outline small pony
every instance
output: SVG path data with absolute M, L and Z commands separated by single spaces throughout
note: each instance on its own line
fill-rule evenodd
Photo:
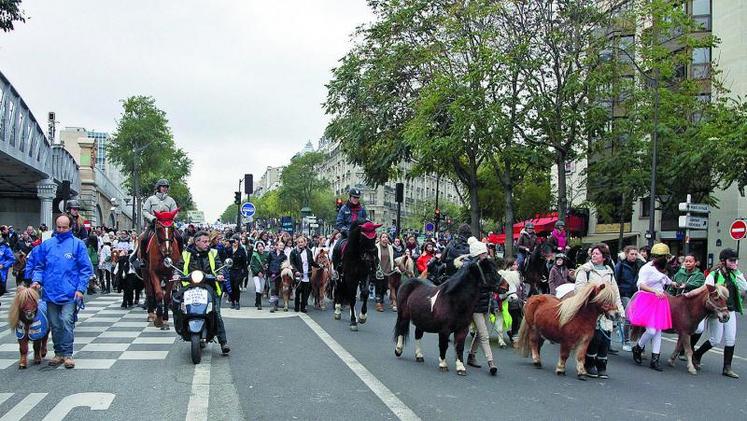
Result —
M 311 283 L 312 287 L 312 295 L 314 298 L 315 308 L 322 310 L 326 310 L 325 299 L 325 293 L 327 290 L 331 276 L 331 261 L 328 252 L 322 248 L 318 253 L 315 261 L 321 268 L 312 267 Z
M 550 295 L 536 295 L 529 298 L 524 307 L 524 316 L 515 345 L 516 349 L 523 357 L 527 357 L 531 351 L 534 366 L 541 369 L 540 350 L 545 338 L 560 344 L 560 356 L 555 371 L 557 375 L 565 375 L 566 363 L 571 351 L 576 348 L 577 373 L 579 380 L 586 380 L 587 373 L 584 366 L 586 351 L 594 333 L 598 317 L 603 314 L 613 318 L 619 310 L 616 303 L 618 297 L 614 288 L 606 288 L 604 284 L 589 284 L 562 300 Z
M 289 261 L 286 259 L 281 265 L 281 296 L 283 297 L 284 303 L 283 311 L 287 312 L 289 308 L 289 304 L 294 287 L 294 280 L 295 282 L 294 273 L 292 267 Z
M 40 364 L 47 353 L 47 345 L 49 334 L 49 327 L 46 309 L 46 302 L 40 300 L 39 293 L 35 289 L 22 286 L 18 286 L 16 294 L 8 314 L 9 326 L 14 327 L 19 346 L 20 355 L 19 368 L 23 369 L 27 368 L 28 342 L 33 341 L 34 356 L 33 363 L 36 365 Z

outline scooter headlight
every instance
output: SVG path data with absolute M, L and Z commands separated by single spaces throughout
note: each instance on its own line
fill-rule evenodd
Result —
M 203 271 L 194 271 L 190 276 L 191 282 L 195 284 L 197 284 L 201 283 L 204 279 L 205 276 Z

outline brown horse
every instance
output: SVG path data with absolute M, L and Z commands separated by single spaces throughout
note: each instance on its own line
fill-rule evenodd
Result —
M 285 260 L 281 265 L 281 286 L 280 291 L 284 301 L 284 306 L 283 310 L 287 312 L 289 307 L 289 304 L 293 290 L 294 286 L 294 275 L 293 270 L 289 261 Z
M 392 311 L 398 311 L 397 304 L 397 292 L 400 286 L 403 274 L 407 278 L 411 278 L 415 277 L 415 261 L 408 252 L 394 260 L 395 266 L 397 270 L 389 275 L 388 284 L 390 299 L 392 306 Z
M 8 314 L 9 326 L 15 330 L 19 345 L 20 356 L 19 365 L 19 369 L 27 369 L 28 342 L 33 339 L 34 358 L 33 363 L 36 365 L 40 364 L 47 353 L 47 343 L 49 335 L 49 330 L 46 320 L 46 305 L 42 301 L 40 309 L 40 299 L 39 294 L 35 289 L 22 286 L 18 286 L 15 296 Z
M 12 270 L 13 275 L 15 276 L 17 285 L 21 285 L 25 280 L 24 272 L 25 270 L 27 259 L 27 255 L 24 253 L 19 251 L 14 254 L 15 258 L 15 262 L 13 263 Z
M 181 254 L 173 223 L 179 209 L 169 212 L 153 212 L 156 217 L 154 234 L 145 246 L 148 264 L 145 282 L 147 294 L 151 302 L 155 301 L 156 313 L 152 313 L 153 309 L 149 307 L 148 320 L 153 322 L 155 326 L 164 329 L 168 329 L 168 310 L 171 300 L 172 282 L 173 269 L 167 267 L 162 263 L 166 257 L 170 257 L 173 261 L 181 261 Z
M 311 279 L 312 295 L 314 298 L 315 308 L 322 310 L 326 310 L 326 306 L 324 300 L 325 291 L 327 290 L 331 274 L 331 262 L 327 250 L 321 249 L 318 253 L 315 262 L 321 267 L 319 268 L 313 267 Z
M 687 357 L 688 372 L 693 375 L 698 374 L 692 359 L 693 351 L 690 336 L 694 334 L 699 324 L 705 317 L 712 315 L 718 318 L 722 323 L 728 321 L 729 315 L 726 302 L 729 292 L 724 286 L 705 285 L 693 291 L 689 295 L 667 296 L 669 302 L 672 321 L 672 328 L 669 332 L 675 332 L 679 335 L 675 350 L 668 361 L 670 366 L 674 368 L 677 357 L 684 351 Z M 634 326 L 631 332 L 631 340 L 637 340 L 645 329 L 641 327 Z
M 551 295 L 537 295 L 529 298 L 524 307 L 524 316 L 515 346 L 521 356 L 528 357 L 530 350 L 535 368 L 541 368 L 540 351 L 544 338 L 560 344 L 560 357 L 556 367 L 556 374 L 565 375 L 567 360 L 572 350 L 576 350 L 577 373 L 580 380 L 585 380 L 587 373 L 584 366 L 584 360 L 588 346 L 594 334 L 599 315 L 615 316 L 618 310 L 616 304 L 617 294 L 614 288 L 605 288 L 605 284 L 588 284 L 574 294 L 562 301 Z

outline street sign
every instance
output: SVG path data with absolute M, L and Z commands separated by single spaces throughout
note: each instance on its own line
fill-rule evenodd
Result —
M 318 228 L 319 226 L 319 224 L 315 223 L 310 223 L 309 226 L 311 228 Z
M 700 229 L 708 229 L 708 218 L 683 215 L 679 217 L 679 228 Z
M 706 204 L 679 202 L 679 212 L 705 213 L 709 213 L 710 211 L 709 206 Z
M 251 217 L 255 214 L 256 210 L 255 206 L 250 202 L 245 202 L 241 207 L 241 213 L 243 216 L 247 218 Z
M 424 224 L 424 229 L 426 232 L 430 232 L 434 231 L 435 227 L 433 223 L 429 222 L 428 222 Z
M 738 241 L 747 237 L 747 222 L 743 220 L 735 220 L 731 225 L 729 232 L 731 236 L 731 238 Z

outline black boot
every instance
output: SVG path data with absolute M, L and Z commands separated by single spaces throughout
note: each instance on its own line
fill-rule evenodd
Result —
M 603 379 L 607 379 L 609 378 L 606 372 L 607 363 L 607 359 L 601 359 L 597 358 L 596 361 L 596 365 L 598 376 L 599 378 Z
M 706 341 L 699 347 L 693 354 L 692 360 L 696 368 L 700 368 L 701 361 L 702 357 L 706 352 L 712 348 L 712 343 L 711 345 L 710 341 Z
M 652 353 L 652 356 L 650 364 L 650 368 L 651 368 L 657 371 L 663 371 L 663 370 L 660 363 L 660 354 L 658 353 Z
M 230 348 L 227 343 L 228 342 L 224 342 L 220 344 L 222 354 L 225 355 L 226 355 L 230 352 Z
M 724 361 L 722 374 L 725 376 L 736 379 L 740 376 L 731 369 L 731 365 L 734 353 L 735 347 L 733 346 L 724 346 Z
M 596 366 L 596 362 L 597 360 L 595 356 L 589 356 L 587 355 L 585 359 L 585 368 L 587 372 L 587 376 L 593 378 L 598 378 L 599 376 Z
M 261 310 L 261 293 L 257 292 L 255 294 L 255 307 L 259 310 Z
M 638 364 L 642 364 L 642 354 L 644 350 L 645 349 L 641 347 L 636 343 L 634 347 L 632 348 L 632 352 L 634 361 Z
M 476 358 L 476 356 L 477 355 L 469 353 L 468 356 L 467 365 L 477 368 L 481 368 L 481 365 L 477 363 Z

